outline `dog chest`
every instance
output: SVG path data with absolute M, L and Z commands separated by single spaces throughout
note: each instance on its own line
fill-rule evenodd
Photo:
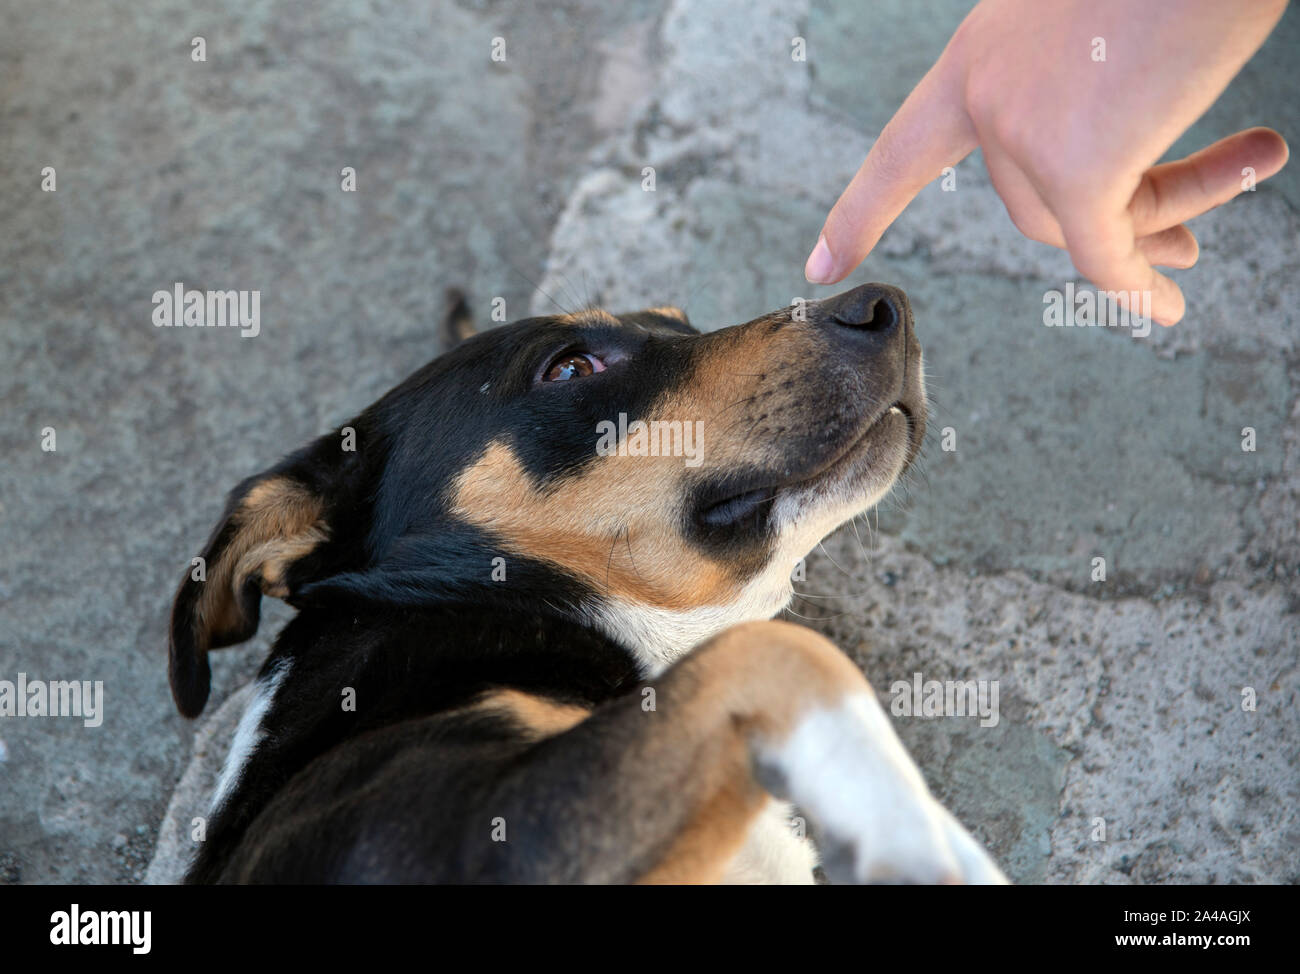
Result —
M 814 880 L 812 871 L 817 862 L 817 855 L 811 841 L 801 835 L 794 808 L 788 803 L 771 799 L 756 818 L 740 851 L 728 866 L 723 881 L 728 884 L 742 885 L 769 884 L 812 884 Z

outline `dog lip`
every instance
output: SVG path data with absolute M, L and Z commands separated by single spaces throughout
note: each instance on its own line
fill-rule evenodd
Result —
M 907 463 L 910 464 L 920 450 L 921 444 L 916 440 L 917 424 L 915 415 L 911 407 L 904 401 L 900 401 L 893 404 L 886 412 L 897 411 L 904 417 L 908 428 L 908 446 Z
M 788 482 L 778 483 L 773 486 L 774 491 L 810 485 L 843 466 L 846 461 L 850 461 L 858 452 L 863 443 L 870 437 L 887 417 L 896 412 L 904 418 L 908 429 L 908 462 L 910 463 L 920 445 L 913 442 L 916 424 L 912 409 L 902 398 L 893 402 L 868 422 L 861 433 L 850 442 L 848 446 L 829 461 L 810 474 Z
M 906 403 L 901 401 L 890 408 L 897 409 L 905 418 L 908 428 L 908 449 L 905 467 L 911 464 L 920 452 L 922 444 L 921 440 L 917 438 L 918 426 L 917 419 L 910 406 Z
M 704 507 L 699 514 L 700 520 L 710 526 L 717 527 L 735 522 L 746 516 L 754 514 L 764 503 L 774 498 L 774 488 L 760 487 L 742 493 L 729 495 Z
M 698 517 L 707 525 L 718 526 L 730 523 L 752 514 L 764 504 L 772 502 L 782 490 L 807 486 L 821 479 L 857 453 L 862 444 L 892 412 L 898 412 L 908 425 L 908 463 L 912 461 L 920 445 L 914 442 L 916 423 L 912 407 L 902 399 L 892 403 L 872 418 L 859 435 L 855 436 L 847 446 L 813 471 L 793 477 L 770 479 L 744 485 L 744 489 L 731 491 L 702 505 Z

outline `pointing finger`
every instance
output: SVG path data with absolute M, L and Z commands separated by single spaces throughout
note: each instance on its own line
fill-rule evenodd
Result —
M 873 248 L 887 227 L 926 184 L 938 177 L 944 167 L 957 163 L 974 149 L 977 137 L 966 113 L 957 78 L 941 57 L 882 131 L 858 171 L 829 214 L 817 244 L 806 263 L 805 273 L 810 283 L 832 283 L 846 277 Z

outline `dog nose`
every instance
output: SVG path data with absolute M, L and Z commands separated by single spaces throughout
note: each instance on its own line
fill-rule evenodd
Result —
M 826 320 L 851 329 L 883 335 L 893 331 L 906 322 L 910 314 L 910 307 L 906 295 L 898 288 L 883 284 L 870 283 L 820 301 L 821 310 Z

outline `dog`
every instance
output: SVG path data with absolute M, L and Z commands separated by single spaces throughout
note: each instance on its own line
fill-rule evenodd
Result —
M 879 502 L 920 451 L 927 417 L 921 353 L 907 296 L 892 286 L 871 284 L 703 334 L 674 306 L 617 315 L 598 309 L 527 319 L 475 334 L 463 296 L 453 299 L 446 325 L 461 340 L 344 425 L 234 488 L 215 531 L 174 597 L 168 675 L 181 714 L 197 717 L 210 694 L 208 652 L 252 637 L 264 594 L 297 608 L 261 668 L 217 785 L 206 835 L 185 877 L 188 883 L 813 883 L 818 857 L 831 882 L 1005 883 L 1005 877 L 977 841 L 932 797 L 859 669 L 823 636 L 775 618 L 792 598 L 792 569 L 827 533 Z M 800 826 L 806 814 L 819 841 L 816 850 Z

